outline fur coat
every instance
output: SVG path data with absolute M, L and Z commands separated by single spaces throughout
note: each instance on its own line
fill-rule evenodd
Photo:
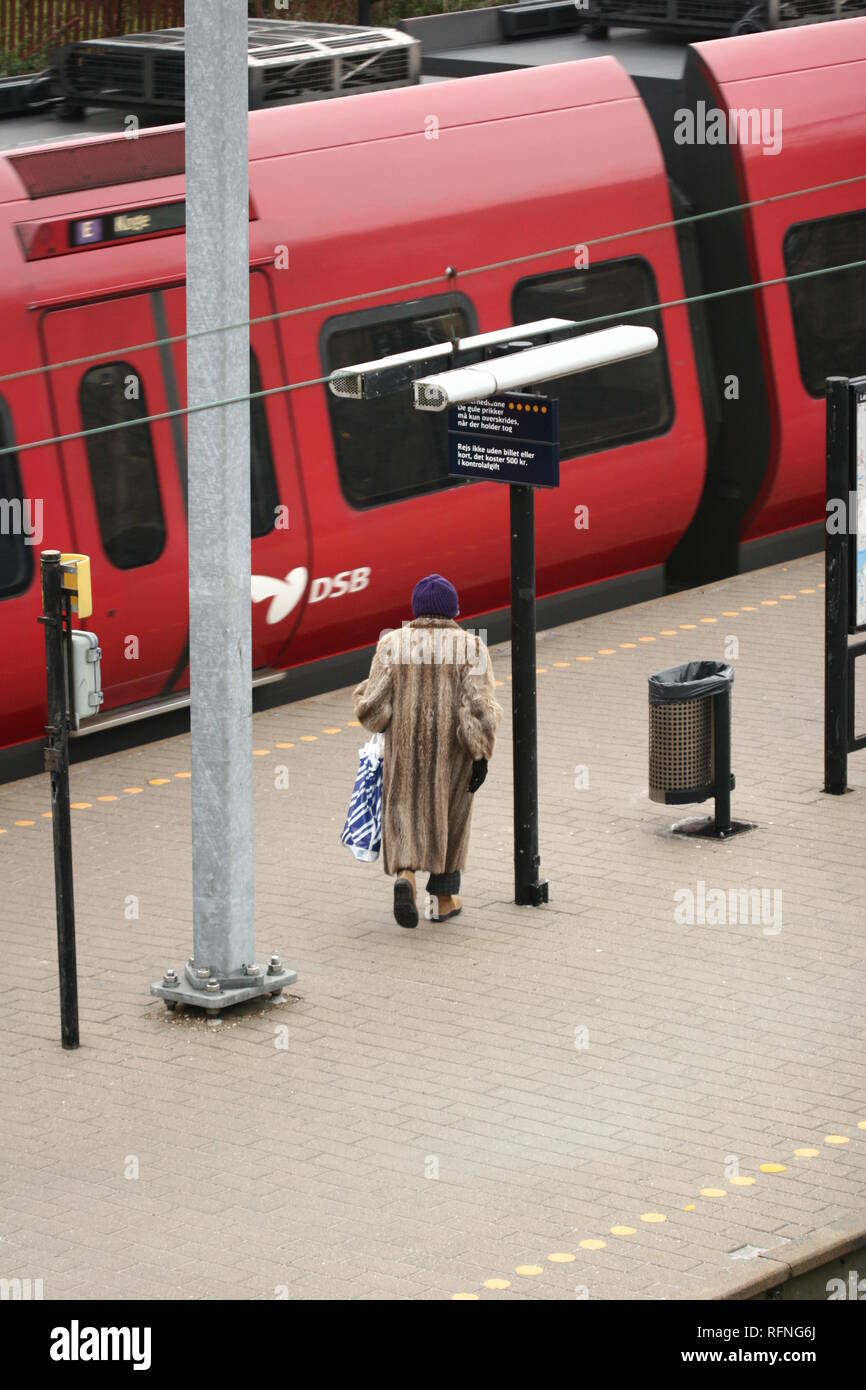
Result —
M 466 865 L 473 798 L 468 789 L 473 760 L 491 757 L 501 709 L 494 696 L 494 679 L 488 650 L 481 639 L 447 618 L 421 617 L 380 639 L 367 679 L 353 690 L 354 714 L 366 730 L 385 733 L 383 772 L 383 856 L 386 875 L 406 869 L 445 874 L 463 869 Z

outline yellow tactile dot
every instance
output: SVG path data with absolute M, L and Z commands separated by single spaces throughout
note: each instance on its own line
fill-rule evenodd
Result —
M 547 667 L 536 667 L 536 674 L 540 674 L 547 673 Z
M 1 827 L 0 828 L 0 835 L 4 835 L 8 833 L 6 829 Z
M 553 667 L 556 669 L 562 669 L 570 667 L 570 662 L 564 661 L 558 661 L 553 663 Z
M 468 1292 L 460 1292 L 452 1295 L 452 1301 L 479 1301 L 479 1294 Z
M 760 601 L 762 606 L 778 606 L 778 600 L 770 599 Z
M 715 624 L 718 620 L 714 617 L 705 617 L 700 619 L 700 624 Z
M 307 742 L 312 741 L 317 741 L 317 736 L 311 735 L 301 735 L 299 740 Z
M 591 1239 L 580 1240 L 579 1244 L 580 1248 L 588 1250 L 600 1250 L 606 1247 L 606 1241 L 599 1239 Z
M 512 681 L 512 676 L 510 673 L 507 677 L 507 681 Z
M 802 588 L 798 591 L 802 594 L 813 594 L 816 592 L 815 588 Z
M 742 1175 L 744 1176 L 736 1176 L 729 1179 L 730 1183 L 737 1186 L 749 1186 L 754 1185 L 756 1181 L 754 1177 Z
M 498 679 L 494 679 L 494 687 L 501 687 L 504 683 L 503 681 Z M 279 746 L 281 745 L 276 745 Z
M 585 662 L 589 662 L 593 660 L 593 656 L 584 655 L 580 655 L 576 657 L 576 661 Z
M 604 649 L 598 649 L 598 654 L 604 655 L 615 654 L 615 649 L 611 648 L 606 648 Z
M 686 1212 L 692 1212 L 696 1210 L 696 1205 L 694 1203 L 685 1205 L 683 1210 Z
M 640 1220 L 649 1224 L 657 1224 L 666 1222 L 667 1218 L 664 1214 L 656 1212 L 648 1212 L 641 1215 Z
M 563 1264 L 572 1262 L 577 1258 L 572 1252 L 556 1252 L 546 1256 L 550 1262 Z
M 693 623 L 683 623 L 679 625 L 681 630 L 694 630 L 697 625 Z
M 850 1141 L 848 1136 L 833 1134 L 829 1135 L 825 1136 L 824 1144 L 839 1146 L 848 1144 Z
M 794 1156 L 800 1158 L 812 1158 L 820 1155 L 820 1150 L 816 1148 L 805 1147 L 794 1150 Z
M 515 1268 L 515 1272 L 522 1277 L 535 1277 L 543 1273 L 543 1267 L 535 1265 L 522 1265 Z
M 820 589 L 824 589 L 825 588 L 825 584 L 824 582 L 820 582 L 817 587 Z
M 31 827 L 35 825 L 35 821 L 27 819 L 21 819 L 14 822 L 15 826 L 20 828 Z
M 347 721 L 347 727 L 353 727 L 357 728 L 361 727 L 360 721 L 357 720 Z
M 132 795 L 141 793 L 144 789 L 142 787 L 134 786 L 124 787 L 124 793 Z
M 862 1130 L 866 1130 L 866 1119 L 857 1123 L 857 1128 Z
M 92 809 L 92 803 L 85 802 L 77 802 L 71 803 L 71 809 Z
M 270 749 L 253 749 L 251 754 L 255 757 L 264 757 L 269 755 Z
M 723 610 L 722 616 L 729 617 L 734 617 L 739 616 L 739 610 Z
M 796 594 L 780 594 L 779 596 L 780 600 L 792 601 L 796 599 Z
M 753 612 L 757 611 L 757 607 L 750 605 L 741 605 L 741 612 Z
M 495 1278 L 484 1280 L 484 1287 L 493 1290 L 503 1290 L 511 1287 L 511 1281 L 505 1279 Z
M 41 813 L 41 818 L 46 819 L 51 819 L 53 813 L 50 811 Z
M 655 636 L 649 635 L 639 637 L 639 642 L 644 643 L 654 643 L 656 640 Z
M 149 785 L 156 786 L 166 785 L 170 780 L 166 778 L 153 778 L 149 780 Z
M 700 1189 L 700 1195 L 705 1198 L 710 1199 L 716 1199 L 723 1198 L 727 1195 L 726 1190 L 722 1189 L 708 1187 Z
M 191 779 L 191 771 L 181 771 L 174 774 L 176 779 L 187 780 Z
M 621 642 L 619 644 L 620 648 L 625 649 L 635 649 L 638 644 L 631 642 Z
M 778 1163 L 768 1162 L 760 1165 L 760 1171 L 769 1174 L 778 1174 L 787 1171 L 786 1166 Z
M 96 799 L 100 802 L 114 802 L 119 798 L 115 795 L 106 795 L 100 796 Z
M 292 742 L 282 741 L 283 742 L 278 742 L 274 745 L 280 749 L 285 749 L 292 748 L 296 745 Z
M 659 631 L 661 636 L 672 636 L 677 635 L 677 631 L 674 629 L 663 629 Z
M 331 726 L 323 728 L 322 732 L 330 735 L 337 734 L 342 731 L 340 727 Z
M 610 1234 L 617 1236 L 624 1237 L 630 1236 L 636 1234 L 636 1228 L 625 1225 L 615 1225 L 610 1228 Z

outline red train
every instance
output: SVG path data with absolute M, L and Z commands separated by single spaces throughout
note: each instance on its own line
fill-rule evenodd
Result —
M 695 45 L 678 83 L 636 85 L 612 56 L 251 114 L 250 121 L 250 241 L 253 390 L 318 379 L 333 368 L 431 342 L 550 316 L 593 322 L 617 314 L 657 328 L 661 348 L 649 357 L 560 383 L 561 488 L 537 497 L 538 583 L 542 624 L 817 548 L 823 511 L 823 379 L 866 370 L 866 273 L 860 268 L 681 305 L 682 299 L 866 258 L 866 180 L 782 199 L 778 196 L 866 173 L 866 19 Z M 183 702 L 187 678 L 185 433 L 182 416 L 25 450 L 27 442 L 177 409 L 185 401 L 183 131 L 176 127 L 9 152 L 0 158 L 0 437 L 0 500 L 0 626 L 3 656 L 0 745 L 8 749 L 39 740 L 45 715 L 37 544 L 90 554 L 105 696 L 103 724 Z M 497 631 L 508 596 L 507 491 L 494 483 L 452 484 L 447 475 L 444 419 L 414 413 L 407 398 L 345 403 L 317 384 L 252 402 L 254 678 L 287 670 L 285 698 L 299 688 L 297 668 L 315 662 L 319 682 L 345 680 L 383 626 L 400 623 L 416 576 L 433 568 L 448 574 L 460 591 L 463 615 Z M 675 217 L 752 203 L 741 211 L 655 230 Z M 728 119 L 742 112 L 738 139 Z

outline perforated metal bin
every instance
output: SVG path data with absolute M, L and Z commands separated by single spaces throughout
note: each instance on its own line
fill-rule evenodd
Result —
M 732 669 L 721 662 L 699 661 L 668 669 L 649 678 L 649 797 L 654 801 L 666 804 L 686 803 L 706 800 L 716 793 L 716 743 L 714 711 L 714 697 L 724 694 L 729 698 L 733 677 Z

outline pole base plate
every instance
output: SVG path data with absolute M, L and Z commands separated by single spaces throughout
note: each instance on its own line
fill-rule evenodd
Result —
M 162 998 L 171 1012 L 178 1003 L 205 1010 L 210 1016 L 218 1014 L 227 1007 L 259 997 L 279 994 L 283 989 L 297 980 L 297 971 L 281 968 L 272 974 L 263 969 L 259 975 L 245 977 L 243 984 L 234 979 L 230 983 L 217 981 L 221 989 L 211 991 L 193 985 L 185 975 L 169 985 L 161 980 L 150 984 L 150 995 Z
M 683 820 L 670 827 L 672 833 L 686 836 L 707 838 L 726 839 L 734 835 L 759 828 L 756 823 L 737 821 L 732 821 L 728 827 L 724 828 L 717 827 L 713 817 Z

